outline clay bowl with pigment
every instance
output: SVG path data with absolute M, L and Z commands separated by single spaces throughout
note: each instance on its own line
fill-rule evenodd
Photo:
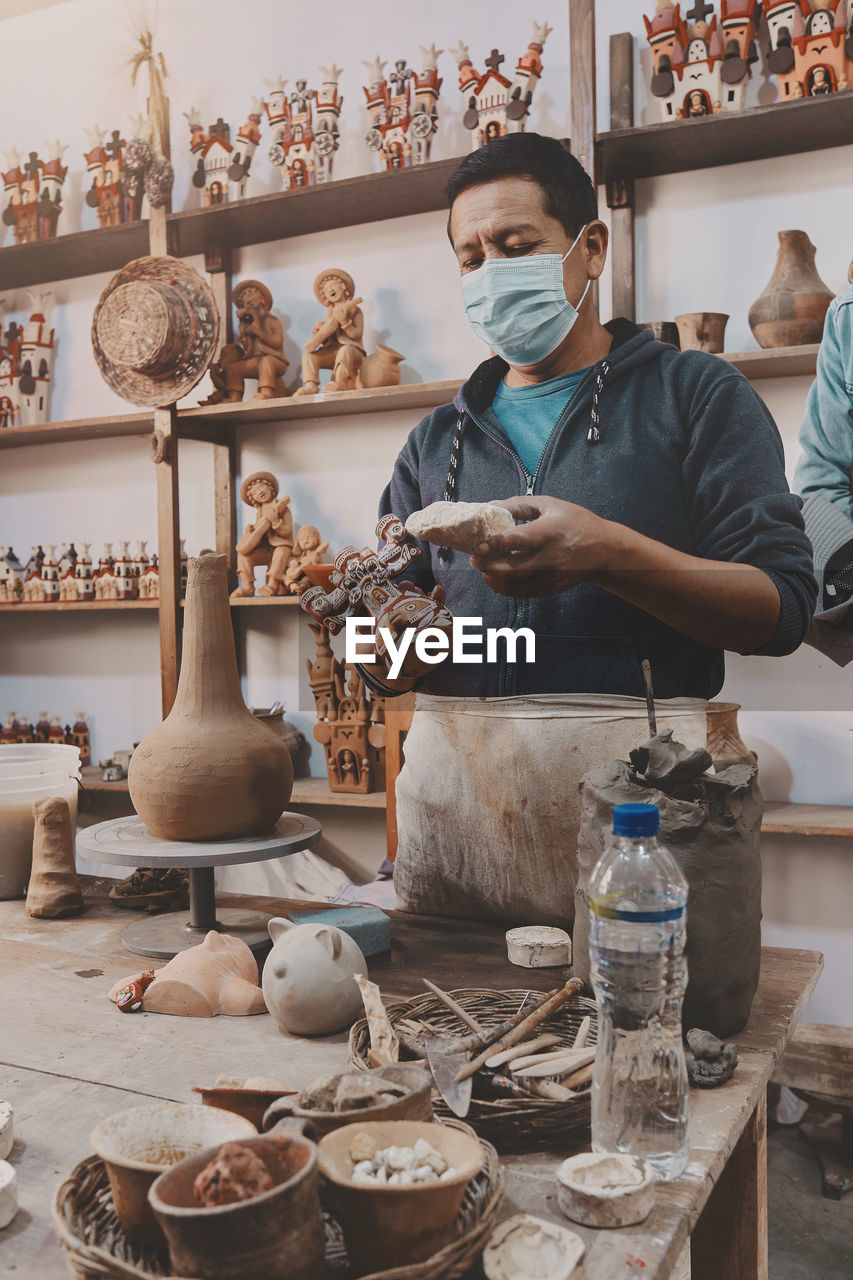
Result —
M 248 1120 L 260 1131 L 265 1115 L 272 1105 L 280 1099 L 297 1094 L 292 1090 L 266 1090 L 219 1086 L 210 1087 L 194 1087 L 193 1091 L 200 1094 L 203 1105 L 224 1110 L 242 1116 Z
M 303 572 L 312 586 L 320 586 L 328 591 L 330 587 L 330 575 L 335 569 L 334 564 L 320 564 L 318 565 L 309 565 L 303 566 Z
M 359 1122 L 402 1120 L 428 1122 L 433 1119 L 432 1098 L 432 1077 L 423 1068 L 414 1064 L 395 1064 L 364 1072 L 343 1073 L 330 1079 L 329 1086 L 332 1090 L 345 1076 L 354 1075 L 360 1080 L 386 1080 L 406 1088 L 409 1092 L 393 1101 L 365 1107 L 326 1111 L 317 1107 L 299 1105 L 304 1094 L 272 1102 L 259 1127 L 265 1132 L 281 1119 L 290 1115 L 311 1125 L 307 1132 L 317 1140 L 339 1128 Z
M 357 1275 L 422 1262 L 450 1242 L 456 1234 L 456 1222 L 468 1183 L 480 1170 L 484 1157 L 480 1141 L 466 1132 L 436 1123 L 389 1121 L 351 1124 L 324 1136 L 318 1146 L 319 1170 L 330 1186 L 336 1216 L 342 1228 L 348 1255 Z M 353 1184 L 354 1161 L 349 1151 L 354 1137 L 363 1134 L 371 1136 L 379 1150 L 391 1146 L 411 1147 L 420 1138 L 426 1139 L 457 1170 L 455 1177 L 446 1181 L 397 1186 Z
M 148 1191 L 155 1179 L 166 1169 L 191 1155 L 216 1144 L 257 1136 L 257 1128 L 243 1117 L 229 1112 L 192 1104 L 162 1103 L 121 1111 L 101 1121 L 90 1133 L 90 1145 L 106 1166 L 116 1213 L 127 1235 L 138 1243 L 163 1248 L 164 1238 L 148 1203 Z
M 301 1134 L 299 1122 L 285 1121 L 273 1133 L 239 1141 L 261 1159 L 273 1181 L 273 1187 L 247 1199 L 208 1207 L 199 1204 L 194 1191 L 195 1179 L 220 1152 L 218 1145 L 185 1160 L 159 1176 L 149 1190 L 149 1203 L 168 1241 L 172 1274 L 207 1280 L 314 1280 L 322 1273 L 325 1245 L 323 1221 L 318 1192 L 319 1177 L 316 1146 Z

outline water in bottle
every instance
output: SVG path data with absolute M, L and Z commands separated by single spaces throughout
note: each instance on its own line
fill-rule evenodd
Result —
M 592 1145 L 595 1152 L 623 1152 L 648 1160 L 660 1181 L 678 1177 L 687 1163 L 689 1095 L 682 1039 L 681 1010 L 687 979 L 685 954 L 687 883 L 672 855 L 658 842 L 659 812 L 652 804 L 623 804 L 613 810 L 613 838 L 592 873 L 589 890 L 591 978 L 598 1006 L 599 1026 L 592 1089 Z

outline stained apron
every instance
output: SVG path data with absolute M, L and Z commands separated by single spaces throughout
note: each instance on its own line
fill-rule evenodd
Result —
M 578 871 L 577 840 L 580 818 L 580 781 L 590 767 L 612 759 L 628 759 L 628 752 L 649 738 L 645 700 L 625 696 L 569 695 L 482 699 L 417 694 L 412 724 L 405 743 L 405 762 L 396 783 L 399 842 L 393 881 L 401 908 L 410 912 L 481 919 L 510 924 L 546 923 L 572 928 Z M 658 729 L 671 727 L 677 739 L 690 748 L 704 747 L 706 738 L 705 700 L 686 698 L 656 701 Z

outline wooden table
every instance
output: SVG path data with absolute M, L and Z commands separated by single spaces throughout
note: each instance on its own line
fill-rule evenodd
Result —
M 240 1078 L 260 1072 L 298 1087 L 346 1065 L 346 1035 L 311 1041 L 281 1036 L 271 1017 L 199 1019 L 119 1014 L 105 997 L 114 981 L 139 969 L 139 959 L 123 949 L 119 937 L 129 917 L 95 893 L 86 915 L 71 921 L 30 921 L 21 902 L 0 902 L 0 1093 L 15 1109 L 16 1143 L 11 1157 L 19 1173 L 21 1209 L 13 1223 L 0 1234 L 0 1274 L 19 1280 L 66 1280 L 64 1255 L 52 1231 L 50 1207 L 56 1185 L 75 1163 L 90 1153 L 87 1134 L 102 1116 L 153 1099 L 190 1100 L 192 1086 L 212 1083 L 221 1072 Z M 738 1038 L 741 1059 L 733 1080 L 717 1091 L 692 1091 L 691 1152 L 687 1172 L 675 1183 L 660 1187 L 653 1212 L 642 1226 L 603 1233 L 576 1228 L 586 1238 L 585 1280 L 663 1280 L 671 1275 L 692 1232 L 693 1280 L 765 1280 L 767 1275 L 765 1097 L 767 1081 L 813 990 L 823 965 L 819 953 L 765 948 L 760 986 L 747 1029 Z M 488 925 L 396 915 L 391 959 L 370 961 L 371 974 L 388 998 L 421 993 L 423 975 L 447 989 L 470 986 L 549 988 L 554 971 L 524 971 L 507 964 L 502 930 Z M 503 1214 L 524 1210 L 559 1220 L 552 1175 L 568 1150 L 506 1157 L 508 1192 Z M 224 897 L 226 903 L 284 913 L 288 903 Z

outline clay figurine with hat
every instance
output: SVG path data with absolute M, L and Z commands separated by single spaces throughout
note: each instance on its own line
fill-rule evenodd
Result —
M 333 375 L 324 390 L 328 392 L 348 391 L 359 388 L 395 385 L 400 381 L 399 364 L 405 357 L 391 348 L 378 344 L 375 354 L 367 356 L 363 343 L 364 317 L 359 305 L 364 299 L 355 296 L 355 287 L 352 277 L 341 268 L 330 268 L 321 272 L 314 281 L 314 292 L 319 302 L 326 306 L 326 317 L 315 324 L 309 338 L 304 344 L 305 354 L 302 358 L 302 385 L 293 394 L 298 397 L 314 395 L 320 391 L 319 374 L 321 369 L 330 369 Z
M 275 476 L 268 472 L 261 471 L 250 474 L 242 483 L 240 491 L 241 501 L 257 509 L 257 519 L 246 526 L 243 534 L 236 544 L 237 556 L 237 573 L 240 585 L 232 594 L 231 599 L 255 596 L 254 573 L 256 566 L 263 564 L 267 569 L 265 585 L 259 588 L 257 594 L 261 596 L 286 595 L 283 579 L 294 550 L 293 521 L 288 494 L 278 499 L 279 485 Z
M 258 390 L 252 400 L 264 400 L 283 397 L 287 394 L 282 378 L 288 366 L 283 350 L 283 329 L 280 321 L 270 313 L 274 301 L 266 285 L 256 279 L 238 282 L 233 291 L 233 300 L 237 314 L 239 330 L 238 341 L 224 346 L 210 372 L 215 389 L 204 403 L 239 402 L 243 399 L 245 378 L 257 378 Z
M 201 275 L 181 260 L 165 255 L 142 257 L 131 262 L 115 275 L 100 297 L 93 316 L 92 343 L 96 363 L 105 381 L 118 395 L 136 405 L 162 408 L 184 397 L 203 376 L 215 352 L 219 335 L 219 317 L 213 293 Z

